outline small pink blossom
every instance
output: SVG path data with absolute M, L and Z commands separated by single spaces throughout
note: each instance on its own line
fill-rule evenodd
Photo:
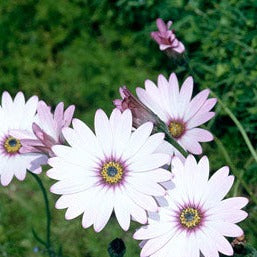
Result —
M 64 106 L 63 102 L 59 103 L 55 109 L 54 113 L 51 112 L 51 108 L 43 101 L 39 101 L 37 109 L 37 121 L 32 124 L 33 134 L 24 133 L 24 131 L 13 131 L 13 135 L 19 137 L 23 147 L 19 150 L 23 153 L 38 153 L 36 152 L 46 153 L 50 156 L 54 155 L 51 149 L 54 145 L 64 144 L 65 141 L 62 134 L 62 129 L 69 126 L 71 123 L 75 108 L 73 105 L 69 106 L 64 112 Z
M 194 86 L 192 77 L 188 77 L 180 87 L 175 73 L 172 73 L 168 80 L 162 75 L 158 75 L 157 87 L 152 81 L 148 80 L 145 81 L 145 89 L 137 88 L 136 91 L 139 100 L 160 118 L 166 125 L 170 134 L 177 142 L 180 145 L 187 151 L 197 155 L 202 154 L 202 148 L 199 142 L 208 142 L 213 140 L 213 136 L 207 129 L 197 128 L 212 118 L 216 114 L 211 110 L 215 105 L 218 99 L 212 98 L 208 98 L 210 91 L 209 89 L 205 89 L 192 98 L 193 88 Z M 167 141 L 162 147 L 165 152 L 169 152 L 172 156 L 174 154 L 182 158 L 181 154 L 169 143 Z
M 161 18 L 158 18 L 156 21 L 157 26 L 159 31 L 156 31 L 151 33 L 151 37 L 158 43 L 161 51 L 166 51 L 168 55 L 169 55 L 175 52 L 175 53 L 182 54 L 185 50 L 185 48 L 183 44 L 177 39 L 175 34 L 173 30 L 169 30 L 170 26 L 172 25 L 172 21 L 168 21 L 167 26 Z
M 151 122 L 156 125 L 160 121 L 158 117 L 148 108 L 141 102 L 124 86 L 119 89 L 122 99 L 117 99 L 113 101 L 113 102 L 117 109 L 118 109 L 123 112 L 127 109 L 130 109 L 132 113 L 133 119 L 133 125 L 136 129 L 137 128 L 146 122 Z

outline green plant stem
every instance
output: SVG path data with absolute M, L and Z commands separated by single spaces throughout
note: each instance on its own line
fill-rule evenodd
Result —
M 51 242 L 51 215 L 50 211 L 49 202 L 46 189 L 45 188 L 43 184 L 43 183 L 38 175 L 31 172 L 29 172 L 33 177 L 36 181 L 38 185 L 41 190 L 44 200 L 45 205 L 46 217 L 46 240 L 45 245 L 47 252 L 49 256 L 50 257 L 52 257 Z
M 242 170 L 237 170 L 232 161 L 223 143 L 216 137 L 214 139 L 218 147 L 221 151 L 222 152 L 224 157 L 226 161 L 230 167 L 234 175 L 235 175 L 242 185 L 253 201 L 257 206 L 257 198 L 251 190 L 250 188 L 249 190 L 249 185 L 245 182 L 242 176 L 239 175 L 244 171 Z
M 257 162 L 257 154 L 247 134 L 245 130 L 239 121 L 229 108 L 225 105 L 221 99 L 212 91 L 211 90 L 211 95 L 217 98 L 218 102 L 220 105 L 235 124 L 240 132 L 247 146 L 255 161 Z M 187 55 L 186 56 L 185 54 L 184 59 L 188 66 L 192 75 L 197 79 L 195 80 L 200 81 L 200 79 L 196 73 L 193 70 L 190 64 L 190 61 Z
M 255 150 L 245 130 L 239 121 L 229 108 L 223 103 L 221 99 L 219 99 L 217 95 L 213 92 L 210 93 L 213 95 L 216 99 L 217 97 L 218 102 L 222 107 L 224 110 L 233 121 L 237 127 L 241 134 L 247 146 L 255 161 L 257 162 L 257 155 Z

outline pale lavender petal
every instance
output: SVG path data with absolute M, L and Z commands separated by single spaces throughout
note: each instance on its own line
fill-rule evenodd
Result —
M 64 127 L 70 126 L 75 110 L 75 106 L 73 105 L 70 106 L 65 110 L 64 115 Z
M 157 26 L 160 32 L 166 32 L 167 31 L 167 27 L 163 20 L 160 18 L 159 17 L 156 21 Z
M 232 223 L 220 221 L 209 221 L 208 224 L 208 226 L 210 226 L 214 229 L 216 230 L 221 234 L 228 237 L 238 237 L 243 235 L 244 233 L 242 229 L 237 225 Z
M 208 142 L 213 140 L 214 138 L 212 134 L 208 131 L 204 129 L 200 128 L 193 128 L 186 131 L 187 136 L 194 139 L 199 142 Z
M 215 113 L 213 112 L 208 112 L 206 113 L 202 113 L 204 114 L 197 115 L 187 122 L 187 128 L 190 129 L 194 127 L 196 127 L 203 124 L 209 120 L 213 117 L 214 117 Z

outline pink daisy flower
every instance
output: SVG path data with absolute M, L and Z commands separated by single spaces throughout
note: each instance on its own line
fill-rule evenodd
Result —
M 64 112 L 64 106 L 63 102 L 59 103 L 56 108 L 52 115 L 51 108 L 43 101 L 39 101 L 37 109 L 37 121 L 33 123 L 32 127 L 33 129 L 33 133 L 28 133 L 25 131 L 13 131 L 12 134 L 19 138 L 22 144 L 22 148 L 19 150 L 23 153 L 45 153 L 50 156 L 54 156 L 54 155 L 51 149 L 54 145 L 60 144 L 64 144 L 65 141 L 62 134 L 62 129 L 70 126 L 71 122 L 74 112 L 75 108 L 73 105 L 68 107 Z
M 148 225 L 139 229 L 134 235 L 134 239 L 143 240 L 142 245 L 141 257 L 169 257 L 171 252 L 173 257 L 199 257 L 200 253 L 206 257 L 218 257 L 220 253 L 231 256 L 233 253 L 232 245 L 226 240 L 225 236 L 230 237 L 237 237 L 243 235 L 242 229 L 235 224 L 247 218 L 247 213 L 241 209 L 249 202 L 245 197 L 235 197 L 222 200 L 231 188 L 234 180 L 234 176 L 229 175 L 229 167 L 224 167 L 220 169 L 208 180 L 209 174 L 209 162 L 206 156 L 202 157 L 198 164 L 192 155 L 188 156 L 184 164 L 177 156 L 172 161 L 175 187 L 172 191 L 167 191 L 166 199 L 159 203 L 161 206 L 158 213 L 149 215 Z
M 26 176 L 26 171 L 27 169 L 34 173 L 41 173 L 41 164 L 46 163 L 47 157 L 44 155 L 37 153 L 22 154 L 20 150 L 22 147 L 22 142 L 17 138 L 12 135 L 11 130 L 22 130 L 28 133 L 32 133 L 32 124 L 35 119 L 36 110 L 38 102 L 38 98 L 35 96 L 31 97 L 26 103 L 23 93 L 21 92 L 18 93 L 13 100 L 8 92 L 4 92 L 2 95 L 2 102 L 0 108 L 0 167 L 1 185 L 6 186 L 10 183 L 14 176 L 19 180 L 24 180 Z
M 158 18 L 156 21 L 157 26 L 159 31 L 156 31 L 151 33 L 151 37 L 158 43 L 161 51 L 165 51 L 169 54 L 175 53 L 182 54 L 185 50 L 185 48 L 182 42 L 181 42 L 177 39 L 175 34 L 174 31 L 170 30 L 170 26 L 172 25 L 172 21 L 168 21 L 167 26 L 161 18 Z
M 158 88 L 151 80 L 146 80 L 145 85 L 145 89 L 139 88 L 136 90 L 139 100 L 155 113 L 167 126 L 172 137 L 186 150 L 194 154 L 202 154 L 202 148 L 199 142 L 207 142 L 213 140 L 212 134 L 207 130 L 197 127 L 203 124 L 212 118 L 216 114 L 210 111 L 216 103 L 216 99 L 214 98 L 207 99 L 210 92 L 208 88 L 199 93 L 191 100 L 193 89 L 193 81 L 192 77 L 188 77 L 184 82 L 180 90 L 176 75 L 172 73 L 168 81 L 166 79 L 163 75 L 159 75 L 158 80 Z M 172 145 L 166 142 L 162 145 L 162 149 L 171 154 L 181 155 Z
M 171 179 L 171 172 L 160 168 L 169 161 L 169 155 L 160 153 L 154 153 L 157 147 L 163 142 L 164 134 L 158 133 L 151 136 L 153 125 L 149 122 L 144 124 L 132 133 L 132 118 L 131 111 L 127 110 L 122 113 L 117 109 L 114 109 L 109 119 L 101 109 L 97 111 L 95 117 L 95 134 L 81 121 L 77 119 L 72 120 L 73 128 L 63 128 L 63 136 L 71 146 L 56 145 L 52 149 L 56 157 L 50 158 L 48 162 L 52 168 L 46 173 L 50 178 L 60 180 L 51 187 L 51 192 L 62 195 L 56 203 L 56 208 L 60 209 L 68 208 L 65 215 L 66 219 L 72 219 L 84 213 L 83 215 L 82 224 L 85 229 L 93 225 L 96 232 L 101 231 L 107 223 L 113 211 L 120 225 L 124 230 L 128 230 L 131 217 L 141 223 L 146 223 L 147 220 L 146 211 L 157 211 L 157 204 L 153 196 L 161 196 L 165 194 L 165 190 L 159 183 Z

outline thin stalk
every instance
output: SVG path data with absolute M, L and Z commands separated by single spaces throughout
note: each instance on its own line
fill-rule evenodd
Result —
M 38 185 L 41 190 L 44 200 L 45 205 L 46 217 L 46 241 L 45 245 L 47 252 L 49 256 L 50 257 L 52 256 L 51 243 L 51 215 L 50 211 L 49 202 L 46 189 L 45 188 L 39 176 L 38 175 L 31 172 L 29 172 L 33 177 L 36 181 Z
M 257 154 L 247 134 L 245 130 L 239 121 L 229 108 L 225 105 L 221 99 L 212 91 L 211 90 L 211 95 L 217 98 L 218 102 L 227 114 L 232 120 L 235 124 L 240 132 L 247 146 L 255 161 L 257 162 Z M 200 80 L 199 76 L 195 73 L 191 66 L 190 61 L 187 55 L 186 56 L 185 54 L 184 59 L 188 66 L 190 71 L 197 81 L 201 81 Z
M 218 102 L 222 107 L 224 110 L 233 121 L 237 127 L 241 134 L 247 146 L 255 161 L 257 162 L 257 155 L 255 150 L 245 130 L 239 121 L 229 108 L 223 103 L 221 99 L 219 99 L 217 95 L 213 92 L 210 93 L 213 95 L 216 99 L 217 97 Z
M 214 139 L 217 145 L 223 154 L 224 157 L 229 166 L 230 166 L 231 170 L 233 173 L 235 175 L 242 185 L 253 201 L 257 206 L 257 198 L 251 190 L 250 188 L 249 190 L 249 185 L 245 182 L 242 176 L 239 174 L 243 172 L 243 170 L 239 170 L 239 172 L 234 165 L 228 153 L 228 152 L 225 147 L 221 140 L 219 140 L 216 136 Z

